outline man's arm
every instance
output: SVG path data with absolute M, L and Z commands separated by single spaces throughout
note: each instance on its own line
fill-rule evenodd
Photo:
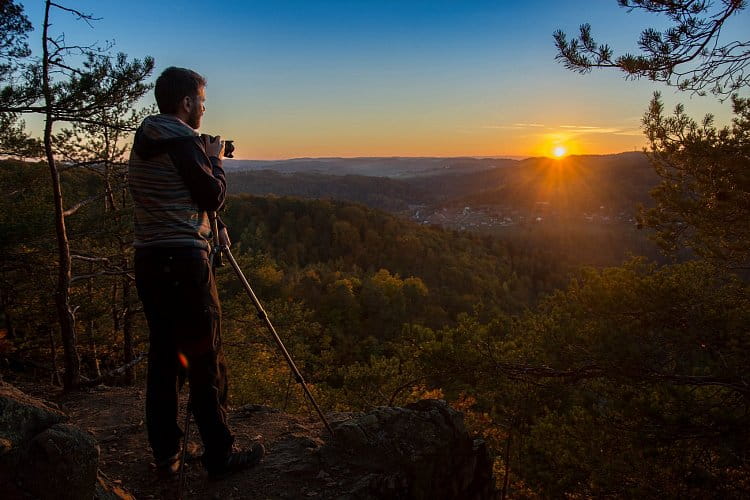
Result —
M 185 182 L 191 194 L 193 200 L 201 210 L 210 211 L 215 211 L 220 209 L 224 203 L 226 194 L 226 181 L 221 159 L 217 157 L 208 158 L 201 138 L 197 136 L 187 138 L 183 141 L 178 142 L 169 150 L 169 156 Z

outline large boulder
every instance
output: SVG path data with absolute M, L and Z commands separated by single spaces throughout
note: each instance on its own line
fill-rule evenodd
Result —
M 380 407 L 336 425 L 334 429 L 337 438 L 321 448 L 321 454 L 331 461 L 345 457 L 350 467 L 354 466 L 367 473 L 359 477 L 351 492 L 352 498 L 400 498 L 437 500 L 446 499 L 489 499 L 495 497 L 492 464 L 483 440 L 471 438 L 464 425 L 462 414 L 439 400 L 424 400 L 404 407 Z
M 42 499 L 94 499 L 98 468 L 99 448 L 95 440 L 90 434 L 75 426 L 68 423 L 68 417 L 50 404 L 25 394 L 10 385 L 0 382 L 0 490 L 19 496 L 26 495 Z
M 490 500 L 497 498 L 489 453 L 483 441 L 472 438 L 465 428 L 462 414 L 440 400 L 425 400 L 403 407 L 378 407 L 366 413 L 340 414 L 331 418 L 335 439 L 312 438 L 303 426 L 274 442 L 258 472 L 280 478 L 273 484 L 274 498 L 294 498 L 305 496 L 336 500 L 389 499 L 441 500 L 445 499 Z

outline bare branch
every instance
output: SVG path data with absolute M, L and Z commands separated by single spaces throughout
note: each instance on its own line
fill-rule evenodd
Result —
M 141 352 L 137 357 L 128 363 L 125 364 L 100 376 L 93 379 L 86 379 L 81 383 L 81 387 L 92 387 L 104 383 L 105 380 L 124 375 L 126 371 L 132 368 L 146 358 L 147 353 Z
M 71 278 L 71 283 L 98 277 L 107 276 L 124 276 L 128 277 L 131 281 L 135 281 L 134 277 L 129 271 L 125 270 L 118 270 L 114 271 L 110 270 L 105 270 L 99 272 L 83 275 L 76 276 Z
M 54 2 L 50 2 L 50 5 L 55 7 L 61 10 L 69 12 L 75 15 L 77 19 L 86 22 L 92 29 L 93 27 L 92 21 L 98 21 L 102 18 L 96 18 L 89 14 L 85 14 L 80 11 L 79 10 L 63 6 Z
M 71 258 L 74 259 L 89 262 L 101 262 L 109 264 L 110 262 L 111 261 L 107 258 L 99 257 L 94 257 L 86 256 L 78 254 L 71 254 Z
M 430 377 L 427 376 L 423 376 L 408 381 L 402 384 L 395 389 L 388 400 L 388 406 L 393 406 L 397 396 L 401 392 L 413 386 L 417 383 L 421 381 L 426 380 Z
M 677 385 L 700 386 L 715 386 L 729 389 L 740 394 L 745 398 L 750 399 L 750 388 L 746 380 L 737 380 L 712 376 L 698 376 L 662 373 L 654 371 L 627 371 L 617 367 L 603 367 L 593 364 L 571 369 L 557 369 L 541 365 L 530 365 L 514 363 L 495 362 L 495 368 L 501 373 L 514 377 L 549 378 L 566 379 L 572 382 L 577 382 L 582 380 L 604 378 L 626 378 L 636 380 L 659 380 L 673 383 Z
M 81 201 L 63 212 L 63 216 L 66 217 L 73 215 L 80 209 L 86 206 L 99 199 L 103 198 L 104 194 L 98 194 Z

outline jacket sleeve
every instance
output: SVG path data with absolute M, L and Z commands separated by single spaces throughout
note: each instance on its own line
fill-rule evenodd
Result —
M 218 210 L 223 206 L 226 195 L 226 181 L 221 159 L 214 157 L 209 158 L 206 153 L 200 137 L 187 138 L 174 144 L 169 151 L 169 156 L 189 189 L 192 199 L 201 210 L 210 211 Z

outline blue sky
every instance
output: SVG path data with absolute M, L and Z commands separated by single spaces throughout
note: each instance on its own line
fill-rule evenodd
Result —
M 573 74 L 556 61 L 552 32 L 559 28 L 574 36 L 580 23 L 591 22 L 597 39 L 609 42 L 618 52 L 633 50 L 641 28 L 660 25 L 654 16 L 620 9 L 615 0 L 561 1 L 533 0 L 521 2 L 456 0 L 304 1 L 283 0 L 206 2 L 133 0 L 129 1 L 79 1 L 68 5 L 102 18 L 91 28 L 67 13 L 55 12 L 53 30 L 78 43 L 113 41 L 116 49 L 134 57 L 153 56 L 157 62 L 153 79 L 168 65 L 189 67 L 208 77 L 208 99 L 203 131 L 236 139 L 240 158 L 284 158 L 306 156 L 446 156 L 538 155 L 563 142 L 576 153 L 603 153 L 640 149 L 645 143 L 638 131 L 641 117 L 653 90 L 661 90 L 669 107 L 681 100 L 695 117 L 711 111 L 724 123 L 729 119 L 729 106 L 710 98 L 694 98 L 646 80 L 627 81 L 616 71 L 598 71 L 588 75 Z M 745 11 L 724 30 L 727 37 L 741 37 L 750 17 Z M 43 1 L 23 1 L 34 27 L 41 26 Z M 32 35 L 32 46 L 38 47 L 39 28 Z

